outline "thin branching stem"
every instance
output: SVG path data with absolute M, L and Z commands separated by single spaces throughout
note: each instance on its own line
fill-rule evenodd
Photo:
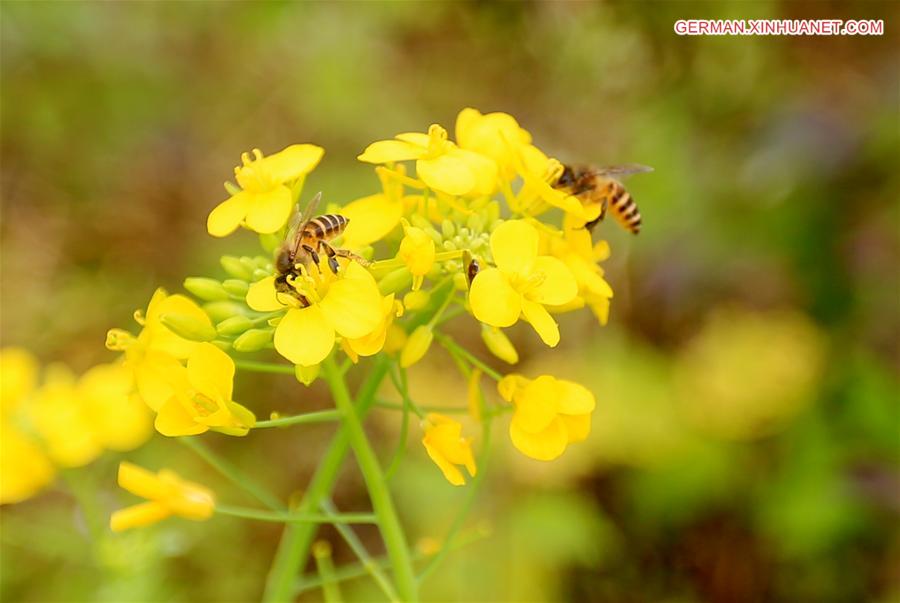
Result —
M 253 428 L 264 428 L 283 427 L 293 425 L 325 422 L 336 421 L 340 420 L 341 414 L 335 410 L 324 410 L 267 420 L 257 421 Z
M 281 523 L 345 524 L 370 524 L 377 523 L 376 515 L 369 513 L 347 513 L 343 514 L 327 513 L 299 513 L 271 511 L 219 504 L 216 507 L 216 513 L 249 519 Z

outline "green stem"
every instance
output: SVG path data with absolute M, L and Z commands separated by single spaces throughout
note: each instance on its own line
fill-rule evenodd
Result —
M 366 524 L 377 523 L 377 517 L 370 513 L 347 513 L 343 514 L 325 513 L 297 513 L 262 510 L 218 504 L 215 509 L 217 513 L 225 515 L 257 520 L 282 523 L 345 524 Z
M 285 507 L 278 498 L 267 490 L 249 478 L 241 471 L 214 453 L 195 437 L 182 437 L 178 439 L 182 444 L 191 449 L 221 474 L 269 508 L 281 512 Z
M 335 577 L 335 569 L 333 564 L 331 547 L 328 542 L 323 540 L 315 543 L 313 547 L 313 553 L 321 581 L 325 603 L 341 603 L 342 599 L 339 586 L 339 582 Z
M 341 416 L 339 412 L 335 410 L 324 410 L 297 415 L 261 421 L 257 421 L 253 428 L 263 428 L 282 427 L 292 425 L 333 421 L 339 420 Z
M 502 380 L 502 375 L 479 359 L 466 349 L 456 343 L 453 339 L 443 334 L 435 333 L 435 339 L 450 352 L 461 356 L 467 360 L 470 364 L 479 368 L 487 375 L 497 381 Z
M 302 523 L 287 525 L 268 576 L 263 600 L 268 603 L 291 601 L 295 581 L 308 556 L 311 544 L 317 528 L 315 524 Z M 313 512 L 319 508 L 322 501 L 329 496 L 350 446 L 349 438 L 346 427 L 341 426 L 322 458 L 301 502 L 295 509 L 299 512 Z M 357 394 L 356 407 L 360 417 L 365 416 L 375 399 L 375 395 L 391 364 L 391 359 L 385 355 L 379 355 L 371 372 Z
M 403 530 L 396 512 L 379 462 L 367 438 L 356 410 L 353 405 L 345 383 L 333 358 L 328 358 L 323 363 L 325 377 L 329 384 L 337 409 L 343 413 L 345 427 L 360 469 L 364 477 L 387 551 L 393 566 L 394 577 L 399 595 L 403 601 L 412 602 L 417 601 L 417 586 L 411 558 Z
M 278 363 L 271 363 L 265 362 L 235 359 L 234 361 L 236 368 L 256 372 L 283 374 L 295 375 L 295 369 L 293 365 L 289 365 Z

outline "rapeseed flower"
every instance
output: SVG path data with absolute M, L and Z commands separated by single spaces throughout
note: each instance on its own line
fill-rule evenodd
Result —
M 406 265 L 413 277 L 412 290 L 416 291 L 420 288 L 425 276 L 433 268 L 436 253 L 434 240 L 421 228 L 415 226 L 411 226 L 404 219 L 403 223 L 405 234 L 400 244 L 397 256 Z
M 210 430 L 237 436 L 246 435 L 257 419 L 250 410 L 232 400 L 235 365 L 231 358 L 212 344 L 204 343 L 197 346 L 188 358 L 186 368 L 180 367 L 171 371 L 166 377 L 169 383 L 173 384 L 173 395 L 159 408 L 155 423 L 156 430 L 166 436 L 180 436 L 200 434 Z
M 482 322 L 495 327 L 507 327 L 512 325 L 522 316 L 535 330 L 547 345 L 554 347 L 558 344 L 560 337 L 557 324 L 544 306 L 559 306 L 571 302 L 577 294 L 578 289 L 576 281 L 568 267 L 557 258 L 545 255 L 538 255 L 539 237 L 537 230 L 527 222 L 520 220 L 510 220 L 499 225 L 491 235 L 490 245 L 496 267 L 483 268 L 474 278 L 469 295 L 469 302 L 474 316 Z
M 458 145 L 463 149 L 473 151 L 490 158 L 495 161 L 503 178 L 510 181 L 516 177 L 516 154 L 522 145 L 529 145 L 532 140 L 531 134 L 520 126 L 514 117 L 506 113 L 498 112 L 483 114 L 472 108 L 464 108 L 457 116 L 455 133 Z
M 265 312 L 287 308 L 287 312 L 279 321 L 275 331 L 274 344 L 277 351 L 294 364 L 309 366 L 318 364 L 326 358 L 333 348 L 337 335 L 350 339 L 363 338 L 382 327 L 384 322 L 383 301 L 374 277 L 358 263 L 352 261 L 343 265 L 336 276 L 330 270 L 320 271 L 314 266 L 309 274 L 305 271 L 291 284 L 304 301 L 293 295 L 276 292 L 274 277 L 267 277 L 253 284 L 247 295 L 247 304 L 255 310 Z
M 164 469 L 156 474 L 131 463 L 123 462 L 119 465 L 118 484 L 127 491 L 149 501 L 116 511 L 110 516 L 110 526 L 113 532 L 119 532 L 136 527 L 147 526 L 173 515 L 197 521 L 209 519 L 215 511 L 215 498 L 213 492 L 204 486 L 184 480 L 172 471 Z
M 516 406 L 510 423 L 509 432 L 513 445 L 525 455 L 538 460 L 552 460 L 560 456 L 569 444 L 586 439 L 590 431 L 591 415 L 595 407 L 595 398 L 589 390 L 579 384 L 545 375 L 533 380 L 515 374 L 504 377 L 498 384 L 498 390 L 503 398 Z
M 582 228 L 566 228 L 563 237 L 551 237 L 549 243 L 551 254 L 563 261 L 573 274 L 578 285 L 578 299 L 572 309 L 583 304 L 590 308 L 601 324 L 606 324 L 613 290 L 604 278 L 604 271 L 597 263 L 608 258 L 610 252 L 608 243 L 603 241 L 593 244 L 590 231 Z
M 152 413 L 140 397 L 134 394 L 132 371 L 122 363 L 112 363 L 95 366 L 82 375 L 78 382 L 78 396 L 90 421 L 92 430 L 97 440 L 104 448 L 119 451 L 131 450 L 143 444 L 151 435 L 153 428 Z
M 309 144 L 296 144 L 270 156 L 264 156 L 259 149 L 254 149 L 252 158 L 247 152 L 242 155 L 242 166 L 235 167 L 235 178 L 242 189 L 212 210 L 207 219 L 208 232 L 217 238 L 226 236 L 243 224 L 251 230 L 261 233 L 273 233 L 282 228 L 289 218 L 295 199 L 295 194 L 292 188 L 317 166 L 324 153 L 324 148 Z
M 471 151 L 461 149 L 448 139 L 447 131 L 439 125 L 433 123 L 427 133 L 400 133 L 392 140 L 383 140 L 370 144 L 357 159 L 368 163 L 381 164 L 410 160 L 416 160 L 416 173 L 419 179 L 432 190 L 454 195 L 489 195 L 496 189 L 497 165 L 492 159 Z
M 441 470 L 445 478 L 452 484 L 458 486 L 465 484 L 465 478 L 457 465 L 463 465 L 472 478 L 478 473 L 471 447 L 471 438 L 462 438 L 461 431 L 462 427 L 460 423 L 444 415 L 430 412 L 423 423 L 425 432 L 422 442 L 429 456 Z

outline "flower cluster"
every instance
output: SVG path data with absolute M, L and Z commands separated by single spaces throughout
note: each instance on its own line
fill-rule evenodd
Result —
M 78 378 L 65 366 L 54 365 L 47 368 L 41 381 L 37 360 L 27 351 L 17 348 L 0 349 L 0 504 L 17 502 L 30 498 L 53 480 L 58 468 L 72 468 L 87 465 L 105 450 L 126 451 L 140 446 L 152 433 L 150 413 L 140 400 L 131 395 L 132 385 L 131 373 L 121 364 L 104 364 L 93 367 Z

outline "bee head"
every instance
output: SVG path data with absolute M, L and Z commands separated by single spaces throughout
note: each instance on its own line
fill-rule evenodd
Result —
M 576 179 L 576 175 L 573 169 L 569 165 L 564 165 L 563 171 L 555 185 L 557 187 L 564 188 L 568 188 L 574 186 Z
M 291 271 L 294 265 L 294 260 L 290 248 L 285 247 L 281 249 L 276 257 L 275 265 L 276 269 L 279 274 L 285 274 Z

